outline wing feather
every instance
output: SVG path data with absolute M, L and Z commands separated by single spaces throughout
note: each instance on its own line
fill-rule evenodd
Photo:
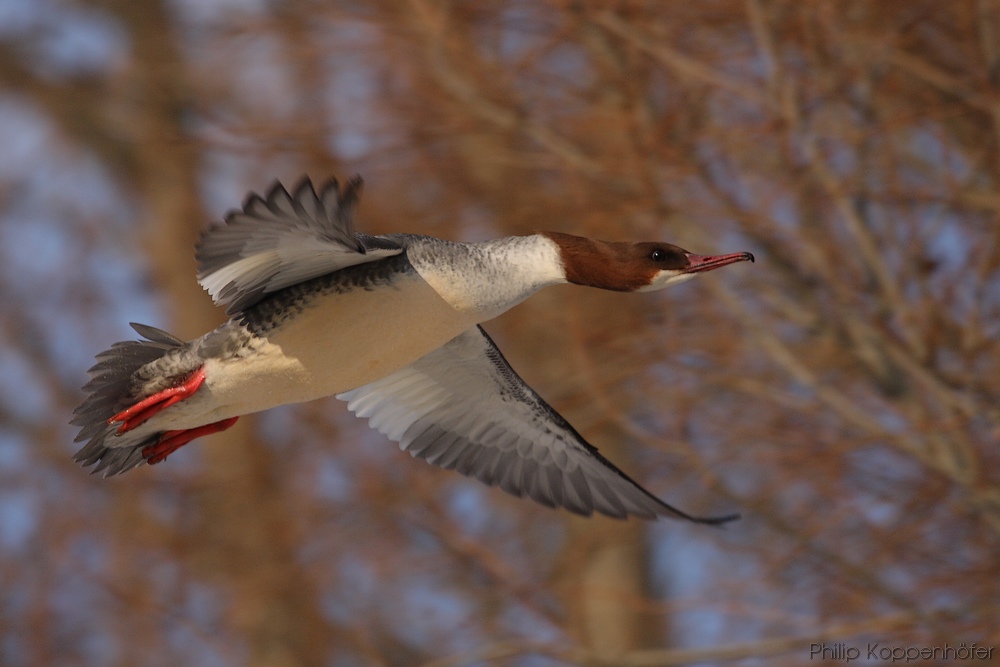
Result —
M 477 325 L 435 351 L 390 376 L 338 396 L 357 416 L 368 418 L 371 426 L 399 443 L 402 449 L 435 465 L 457 471 L 518 496 L 527 496 L 549 507 L 562 507 L 586 516 L 596 512 L 617 518 L 671 516 L 701 523 L 721 524 L 737 516 L 695 517 L 664 503 L 622 472 L 590 445 L 516 374 L 484 331 Z
M 225 305 L 229 314 L 245 310 L 271 293 L 292 285 L 351 266 L 401 253 L 403 248 L 391 239 L 360 234 L 355 231 L 354 212 L 363 182 L 356 176 L 348 181 L 342 189 L 334 178 L 317 193 L 311 180 L 304 178 L 291 194 L 279 183 L 275 183 L 264 197 L 251 193 L 240 211 L 230 211 L 222 224 L 212 226 L 203 235 L 196 248 L 199 283 L 207 290 L 218 305 Z

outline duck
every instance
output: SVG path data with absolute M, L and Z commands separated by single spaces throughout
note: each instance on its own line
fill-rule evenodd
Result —
M 670 243 L 605 241 L 552 231 L 478 242 L 458 242 L 404 232 L 373 236 L 355 231 L 355 216 L 363 181 L 356 175 L 342 185 L 334 177 L 318 187 L 306 176 L 290 191 L 277 181 L 262 196 L 254 193 L 203 233 L 195 248 L 199 282 L 218 306 L 225 306 L 229 321 L 189 342 L 150 325 L 130 324 L 141 339 L 118 342 L 97 356 L 70 424 L 80 427 L 75 461 L 106 477 L 158 462 L 194 439 L 231 428 L 240 417 L 282 405 L 336 396 L 357 416 L 415 457 L 545 505 L 586 516 L 596 513 L 619 519 L 667 517 L 720 526 L 739 515 L 695 516 L 666 503 L 615 466 L 519 377 L 482 326 L 545 287 L 567 283 L 620 292 L 652 292 L 725 266 L 755 259 L 749 252 L 699 256 Z

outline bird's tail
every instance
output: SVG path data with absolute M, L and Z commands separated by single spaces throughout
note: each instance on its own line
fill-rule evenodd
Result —
M 70 424 L 81 427 L 75 442 L 88 441 L 74 456 L 74 460 L 86 467 L 96 464 L 92 472 L 104 472 L 104 476 L 117 475 L 144 463 L 142 450 L 157 440 L 159 434 L 148 434 L 139 438 L 128 432 L 117 437 L 117 426 L 108 423 L 109 419 L 130 404 L 133 400 L 133 376 L 138 369 L 186 343 L 168 333 L 150 326 L 132 323 L 132 328 L 146 340 L 119 342 L 95 357 L 97 362 L 88 372 L 90 379 L 83 388 L 87 395 L 83 402 L 76 408 Z

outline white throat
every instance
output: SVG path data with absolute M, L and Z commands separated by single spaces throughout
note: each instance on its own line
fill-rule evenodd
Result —
M 407 254 L 416 271 L 446 301 L 457 310 L 474 314 L 479 322 L 493 318 L 515 306 L 543 287 L 566 282 L 560 251 L 556 243 L 542 235 L 532 235 L 506 238 L 478 243 L 456 243 L 423 237 L 415 239 L 408 247 Z
M 671 285 L 677 284 L 694 278 L 697 274 L 682 271 L 668 270 L 663 270 L 658 273 L 647 286 L 641 288 L 636 291 L 643 292 L 657 291 Z

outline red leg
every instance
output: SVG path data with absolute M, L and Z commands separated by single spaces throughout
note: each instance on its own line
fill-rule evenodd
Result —
M 109 424 L 121 423 L 115 434 L 120 435 L 137 427 L 158 413 L 195 393 L 205 380 L 205 373 L 203 368 L 199 368 L 186 377 L 177 385 L 156 393 L 107 419 Z
M 164 432 L 156 444 L 145 447 L 142 451 L 143 456 L 150 465 L 164 461 L 168 455 L 197 438 L 206 435 L 223 431 L 233 426 L 240 417 L 234 417 L 187 430 L 173 430 Z

